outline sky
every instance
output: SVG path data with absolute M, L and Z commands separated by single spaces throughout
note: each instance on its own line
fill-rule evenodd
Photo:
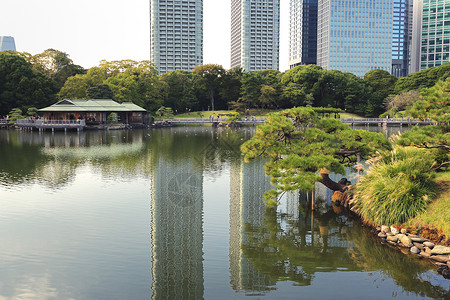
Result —
M 149 0 L 132 0 L 122 1 L 100 0 L 3 0 L 0 5 L 0 36 L 14 36 L 17 51 L 35 54 L 41 53 L 45 50 L 51 48 L 67 53 L 74 63 L 86 68 L 98 65 L 101 60 L 111 61 L 115 60 L 130 59 L 138 61 L 149 60 L 150 32 Z M 231 0 L 203 0 L 204 10 L 204 46 L 203 50 L 204 64 L 212 63 L 221 65 L 226 69 L 230 69 L 230 28 Z M 281 0 L 280 59 L 280 71 L 288 70 L 288 42 L 289 0 Z

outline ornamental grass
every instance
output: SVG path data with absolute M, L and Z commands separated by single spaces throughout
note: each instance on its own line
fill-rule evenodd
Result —
M 369 165 L 367 173 L 356 186 L 354 193 L 354 207 L 361 216 L 364 221 L 373 225 L 386 225 L 401 224 L 407 221 L 411 218 L 425 211 L 436 192 L 436 185 L 433 179 L 435 175 L 433 168 L 435 161 L 435 156 L 431 151 L 422 149 L 410 148 L 404 148 L 397 146 L 392 151 L 381 154 L 377 157 L 368 161 Z

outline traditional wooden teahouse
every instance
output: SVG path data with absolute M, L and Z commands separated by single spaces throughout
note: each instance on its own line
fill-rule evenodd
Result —
M 117 122 L 128 125 L 144 125 L 148 120 L 147 110 L 133 103 L 129 102 L 119 103 L 111 99 L 69 100 L 71 99 L 65 99 L 48 107 L 38 110 L 38 112 L 42 119 L 47 120 L 71 121 L 74 120 L 85 120 L 87 126 L 107 124 L 108 118 L 112 113 L 115 113 L 117 117 Z

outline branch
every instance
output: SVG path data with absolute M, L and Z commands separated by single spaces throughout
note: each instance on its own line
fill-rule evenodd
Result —
M 442 148 L 446 149 L 450 151 L 450 146 L 448 145 L 441 145 L 429 146 L 425 143 L 421 144 L 423 145 L 418 145 L 415 147 L 419 148 L 434 149 L 438 148 Z
M 437 167 L 433 168 L 433 170 L 438 170 L 442 168 L 443 166 L 448 165 L 450 164 L 450 162 L 445 162 L 443 163 Z
M 336 151 L 335 153 L 336 155 L 340 155 L 346 157 L 357 154 L 362 152 L 362 150 L 358 150 L 348 151 L 343 150 L 341 151 Z

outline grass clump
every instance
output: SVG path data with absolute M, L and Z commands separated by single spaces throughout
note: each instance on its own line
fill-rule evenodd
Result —
M 434 155 L 423 149 L 409 148 L 405 148 L 397 146 L 391 151 L 380 155 L 380 156 L 369 161 L 369 168 L 365 177 L 356 185 L 354 193 L 354 207 L 361 216 L 364 221 L 373 225 L 386 225 L 401 224 L 418 215 L 426 210 L 433 197 L 436 193 L 436 185 L 434 181 L 435 173 L 432 168 L 435 162 Z

